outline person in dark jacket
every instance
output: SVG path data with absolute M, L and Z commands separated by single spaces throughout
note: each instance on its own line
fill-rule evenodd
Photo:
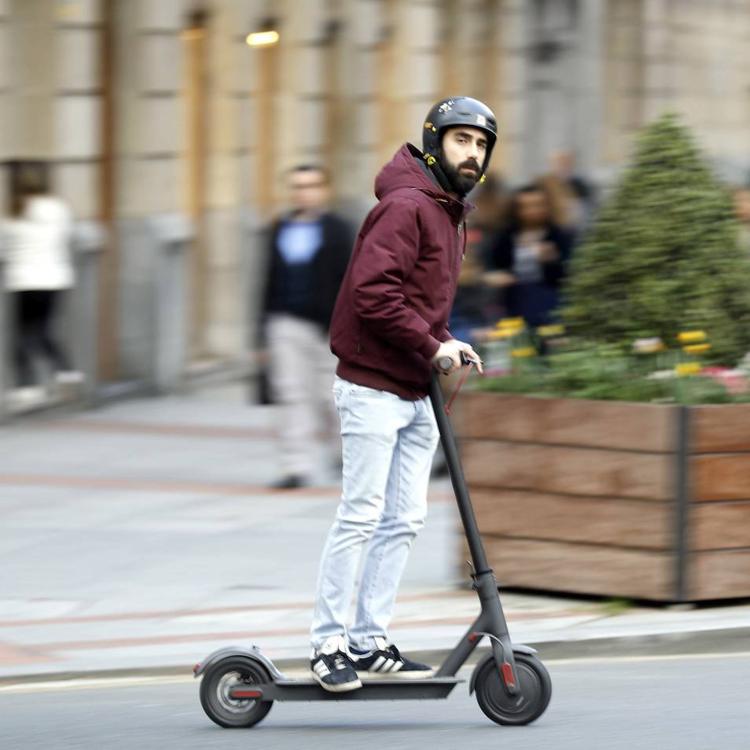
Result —
M 486 180 L 472 195 L 476 208 L 468 218 L 466 251 L 458 281 L 458 286 L 450 320 L 450 330 L 462 340 L 472 342 L 477 329 L 481 329 L 494 324 L 500 313 L 496 302 L 497 294 L 496 290 L 485 285 L 483 277 L 488 265 L 486 259 L 488 246 L 502 225 L 506 200 L 506 193 L 501 181 L 489 173 Z
M 293 210 L 275 223 L 270 234 L 263 308 L 263 337 L 266 343 L 271 389 L 281 411 L 279 429 L 282 476 L 273 486 L 278 489 L 294 489 L 309 482 L 316 463 L 319 432 L 332 434 L 335 421 L 330 394 L 336 362 L 328 346 L 328 329 L 337 294 L 349 260 L 353 243 L 353 232 L 344 220 L 328 210 L 329 182 L 327 172 L 319 166 L 302 165 L 291 169 L 288 178 Z
M 551 323 L 559 301 L 559 289 L 571 251 L 572 239 L 570 234 L 553 223 L 548 197 L 540 186 L 530 185 L 517 190 L 511 204 L 509 225 L 496 235 L 489 252 L 489 271 L 485 276 L 486 283 L 505 289 L 505 306 L 508 316 L 523 318 L 531 328 Z
M 340 692 L 359 688 L 363 672 L 410 678 L 431 676 L 433 670 L 402 655 L 387 637 L 396 594 L 412 541 L 424 522 L 429 473 L 438 438 L 434 415 L 427 397 L 432 370 L 443 357 L 449 358 L 448 372 L 460 367 L 460 352 L 477 358 L 469 344 L 453 339 L 447 327 L 465 247 L 465 218 L 468 206 L 464 198 L 485 173 L 496 138 L 496 120 L 487 105 L 464 96 L 437 102 L 423 124 L 423 152 L 406 143 L 378 175 L 374 188 L 379 201 L 364 221 L 335 307 L 331 327 L 331 348 L 339 359 L 334 394 L 341 422 L 343 466 L 342 499 L 322 555 L 311 635 L 311 671 L 325 690 Z M 355 588 L 358 565 L 365 549 L 354 626 L 347 628 L 347 614 Z

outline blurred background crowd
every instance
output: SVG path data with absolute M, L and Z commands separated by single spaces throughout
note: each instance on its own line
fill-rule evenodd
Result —
M 435 100 L 456 92 L 487 101 L 499 118 L 499 140 L 488 181 L 474 192 L 466 255 L 452 321 L 454 335 L 469 339 L 504 316 L 521 317 L 534 327 L 553 322 L 570 260 L 628 159 L 636 130 L 671 110 L 687 124 L 734 200 L 740 242 L 750 251 L 750 149 L 746 136 L 750 113 L 750 8 L 743 0 L 233 0 L 7 0 L 0 4 L 0 91 L 5 287 L 9 300 L 2 322 L 7 369 L 0 381 L 8 402 L 48 398 L 51 375 L 59 385 L 88 383 L 88 394 L 177 388 L 188 379 L 212 372 L 247 373 L 274 361 L 269 313 L 285 312 L 310 320 L 324 338 L 325 310 L 301 313 L 314 259 L 324 247 L 330 272 L 339 274 L 343 251 L 374 200 L 371 186 L 378 170 L 407 139 L 418 143 L 423 116 Z M 279 269 L 293 270 L 300 297 L 280 300 Z

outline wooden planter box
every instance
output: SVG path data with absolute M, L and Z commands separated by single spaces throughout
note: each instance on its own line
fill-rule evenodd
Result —
M 478 392 L 463 394 L 456 418 L 464 469 L 490 561 L 502 585 L 508 586 L 675 602 L 750 597 L 750 404 L 693 407 L 541 398 Z

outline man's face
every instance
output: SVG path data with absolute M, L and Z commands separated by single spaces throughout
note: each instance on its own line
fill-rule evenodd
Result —
M 442 149 L 444 165 L 461 187 L 464 193 L 468 193 L 479 180 L 487 151 L 488 141 L 484 131 L 477 128 L 465 126 L 459 126 L 445 130 L 442 141 Z
M 329 197 L 329 188 L 327 179 L 325 174 L 318 170 L 293 171 L 290 175 L 288 184 L 290 195 L 290 200 L 293 210 L 298 213 L 320 211 L 326 207 Z

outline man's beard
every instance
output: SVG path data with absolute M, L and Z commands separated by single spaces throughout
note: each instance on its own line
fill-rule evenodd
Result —
M 481 176 L 481 172 L 478 164 L 474 161 L 470 161 L 462 162 L 457 168 L 450 164 L 443 155 L 440 161 L 441 166 L 448 180 L 456 193 L 462 197 L 466 195 L 475 187 Z M 477 171 L 471 173 L 459 171 L 465 168 L 470 168 Z

